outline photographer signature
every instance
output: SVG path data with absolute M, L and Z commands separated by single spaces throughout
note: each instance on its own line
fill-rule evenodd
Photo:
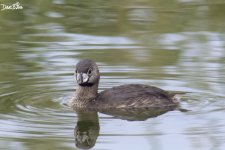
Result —
M 2 5 L 2 7 L 1 11 L 6 10 L 14 10 L 23 9 L 23 5 L 22 7 L 19 2 L 17 2 L 11 5 L 1 4 L 0 5 Z

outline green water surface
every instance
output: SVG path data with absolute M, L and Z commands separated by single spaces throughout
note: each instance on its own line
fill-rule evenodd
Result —
M 0 150 L 51 150 L 60 149 L 67 150 L 78 149 L 75 143 L 76 134 L 79 115 L 64 104 L 73 95 L 75 87 L 75 80 L 73 75 L 76 63 L 81 59 L 86 58 L 95 60 L 99 66 L 101 74 L 99 89 L 101 91 L 114 86 L 133 83 L 152 85 L 171 91 L 179 91 L 187 94 L 181 95 L 179 100 L 182 108 L 191 110 L 186 112 L 175 110 L 154 118 L 150 118 L 145 121 L 129 121 L 116 118 L 102 113 L 89 115 L 85 114 L 84 119 L 94 120 L 86 124 L 81 123 L 81 129 L 91 124 L 95 136 L 89 147 L 98 150 L 190 150 L 225 150 L 225 144 L 225 4 L 225 0 L 216 0 L 212 1 L 206 0 L 127 0 L 123 1 L 85 0 L 21 0 L 15 1 L 1 0 L 0 4 L 12 5 L 18 2 L 22 9 L 12 9 L 0 11 Z M 4 6 L 0 5 L 0 9 Z

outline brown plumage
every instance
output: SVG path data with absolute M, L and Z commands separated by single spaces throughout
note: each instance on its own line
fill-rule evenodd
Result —
M 94 106 L 94 107 L 111 108 L 139 108 L 158 107 L 162 107 L 176 105 L 176 102 L 175 102 L 173 97 L 172 97 L 165 91 L 156 87 L 139 84 L 126 84 L 128 85 L 123 85 L 111 88 L 99 93 L 96 99 L 90 103 L 89 107 Z
M 98 93 L 98 87 L 100 76 L 98 68 L 95 62 L 91 60 L 86 60 L 86 59 L 78 62 L 76 66 L 76 78 L 78 85 L 74 97 L 69 101 L 69 105 L 74 108 L 80 108 L 85 109 L 85 108 L 101 110 L 108 109 L 114 109 L 147 108 L 154 108 L 159 107 L 157 108 L 168 107 L 173 107 L 178 106 L 174 96 L 163 90 L 157 87 L 139 84 L 130 84 L 118 86 L 108 89 Z

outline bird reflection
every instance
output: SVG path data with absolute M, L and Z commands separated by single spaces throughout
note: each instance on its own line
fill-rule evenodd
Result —
M 113 116 L 120 119 L 131 121 L 143 121 L 149 118 L 157 117 L 158 116 L 175 109 L 174 107 L 162 107 L 158 108 L 151 108 L 131 109 L 119 109 L 97 110 L 93 109 L 87 110 L 75 110 L 77 114 L 78 120 L 76 126 L 74 130 L 75 142 L 76 147 L 78 148 L 85 149 L 89 149 L 95 146 L 96 141 L 99 135 L 100 127 L 99 125 L 98 112 Z
M 100 129 L 99 124 L 98 115 L 96 111 L 77 111 L 78 119 L 77 125 L 76 126 L 74 130 L 75 142 L 76 147 L 83 149 L 89 149 L 93 147 L 94 146 L 99 135 L 99 131 Z

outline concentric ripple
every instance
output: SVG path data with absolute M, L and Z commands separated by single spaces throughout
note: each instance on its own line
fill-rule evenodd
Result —
M 16 100 L 11 103 L 9 109 L 11 109 L 9 113 L 2 113 L 1 115 L 0 126 L 1 138 L 14 138 L 23 139 L 41 137 L 39 138 L 48 137 L 54 137 L 58 136 L 62 138 L 68 136 L 68 132 L 72 136 L 72 131 L 74 127 L 76 117 L 75 113 L 71 111 L 67 108 L 61 105 L 57 102 L 52 101 L 49 97 L 55 93 L 42 93 L 42 96 L 35 97 L 34 95 L 27 93 L 26 96 L 12 95 L 7 95 L 6 99 L 11 96 L 12 97 L 16 97 Z

